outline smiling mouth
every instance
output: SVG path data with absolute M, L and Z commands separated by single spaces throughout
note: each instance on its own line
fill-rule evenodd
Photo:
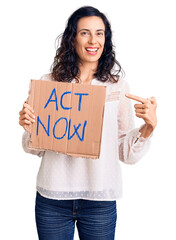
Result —
M 98 51 L 98 48 L 91 48 L 87 47 L 89 48 L 85 48 L 88 54 L 92 55 L 96 55 Z

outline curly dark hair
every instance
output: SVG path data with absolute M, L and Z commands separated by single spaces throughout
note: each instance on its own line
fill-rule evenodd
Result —
M 77 24 L 79 19 L 83 17 L 92 16 L 96 16 L 100 17 L 103 21 L 105 26 L 105 43 L 102 55 L 101 56 L 98 61 L 98 65 L 96 73 L 94 75 L 97 79 L 103 82 L 107 81 L 109 79 L 114 82 L 117 82 L 119 78 L 119 74 L 122 73 L 122 68 L 118 61 L 116 60 L 115 55 L 114 47 L 112 43 L 112 35 L 111 26 L 106 16 L 97 9 L 93 7 L 89 6 L 85 6 L 78 9 L 69 17 L 64 33 L 58 36 L 57 41 L 61 40 L 59 46 L 56 51 L 56 55 L 53 63 L 51 67 L 51 71 L 53 78 L 57 81 L 66 82 L 70 82 L 74 79 L 79 79 L 78 57 L 74 47 L 74 44 L 77 31 Z M 117 67 L 117 69 L 114 68 Z

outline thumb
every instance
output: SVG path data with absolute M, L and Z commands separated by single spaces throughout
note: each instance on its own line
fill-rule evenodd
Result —
M 152 104 L 157 105 L 155 97 L 152 97 L 148 99 L 150 100 Z

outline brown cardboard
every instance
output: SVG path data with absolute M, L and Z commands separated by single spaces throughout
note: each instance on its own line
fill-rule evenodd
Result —
M 67 83 L 53 81 L 31 80 L 31 90 L 28 103 L 34 110 L 36 118 L 30 129 L 31 137 L 29 147 L 37 149 L 47 149 L 77 157 L 98 158 L 100 153 L 101 140 L 103 121 L 104 109 L 106 90 L 106 86 L 89 85 L 85 84 Z M 81 95 L 86 94 L 88 95 Z

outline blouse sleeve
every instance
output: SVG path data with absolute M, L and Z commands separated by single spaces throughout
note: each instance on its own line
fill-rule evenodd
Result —
M 125 94 L 130 92 L 129 86 L 127 82 L 123 80 L 123 84 L 122 84 L 119 102 L 118 121 L 118 131 L 119 153 L 119 159 L 125 163 L 129 164 L 133 164 L 135 163 L 143 157 L 148 150 L 150 145 L 150 141 L 153 134 L 153 132 L 149 137 L 145 138 L 139 136 L 142 134 L 138 131 L 142 128 L 143 124 L 140 128 L 135 128 L 134 119 L 134 110 L 132 107 L 131 100 L 126 97 Z
M 44 155 L 45 151 L 43 150 L 41 150 L 33 149 L 29 147 L 30 137 L 30 133 L 27 131 L 26 130 L 23 134 L 22 139 L 22 146 L 25 152 L 28 153 L 32 154 L 37 155 L 40 157 Z M 51 80 L 51 76 L 50 74 L 46 74 L 44 75 L 39 79 L 42 80 Z M 30 83 L 28 95 L 29 96 L 31 89 L 31 85 Z M 28 97 L 26 101 L 27 103 L 28 101 Z
M 25 152 L 28 153 L 36 155 L 40 157 L 44 155 L 45 151 L 43 150 L 39 150 L 33 149 L 29 147 L 30 137 L 30 133 L 27 131 L 26 130 L 23 134 L 22 139 L 22 146 Z

